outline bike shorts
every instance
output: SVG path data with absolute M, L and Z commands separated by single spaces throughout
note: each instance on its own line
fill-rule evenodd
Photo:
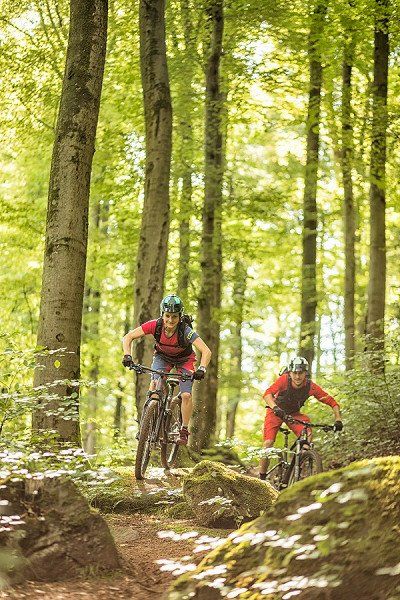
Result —
M 283 422 L 283 420 L 276 416 L 271 409 L 267 408 L 266 414 L 264 422 L 263 437 L 264 441 L 266 440 L 275 441 L 275 439 L 279 429 Z M 303 429 L 303 425 L 295 423 L 289 424 L 283 423 L 292 430 L 294 434 L 298 437 Z M 301 413 L 297 413 L 290 416 L 305 421 L 310 422 L 310 418 L 306 415 Z
M 156 353 L 155 352 L 151 369 L 160 370 L 168 372 L 175 368 L 178 373 L 182 373 L 192 375 L 195 369 L 195 362 L 196 358 L 194 354 L 184 358 L 184 362 L 181 363 L 171 362 L 167 360 L 162 356 Z M 179 389 L 181 393 L 192 393 L 193 381 L 188 380 L 179 382 Z M 155 381 L 160 378 L 157 374 L 152 373 L 151 378 Z

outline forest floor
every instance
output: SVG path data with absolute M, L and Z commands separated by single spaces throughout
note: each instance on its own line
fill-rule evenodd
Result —
M 229 534 L 229 530 L 208 529 L 195 525 L 193 521 L 188 519 L 182 520 L 172 519 L 162 515 L 151 515 L 136 512 L 129 514 L 113 514 L 103 515 L 106 520 L 113 535 L 121 559 L 122 570 L 106 575 L 91 573 L 78 579 L 49 583 L 27 582 L 12 589 L 0 591 L 0 599 L 27 599 L 36 600 L 42 598 L 46 600 L 105 599 L 120 599 L 147 600 L 165 597 L 167 591 L 174 578 L 179 575 L 182 569 L 187 570 L 200 562 L 204 555 Z M 153 481 L 149 487 L 158 486 L 160 481 Z

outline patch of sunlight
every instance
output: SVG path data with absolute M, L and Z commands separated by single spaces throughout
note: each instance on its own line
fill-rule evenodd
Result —
M 278 581 L 274 580 L 272 581 L 262 582 L 253 584 L 251 587 L 255 589 L 260 589 L 262 595 L 266 595 L 274 593 L 277 591 Z
M 154 562 L 160 566 L 160 570 L 164 572 L 171 572 L 175 576 L 179 576 L 187 572 L 193 571 L 197 568 L 195 564 L 191 563 L 187 564 L 183 564 L 182 562 L 165 559 L 160 559 Z
M 236 588 L 232 590 L 227 594 L 226 598 L 235 598 L 239 596 L 243 593 L 247 592 L 249 590 L 246 588 Z
M 212 550 L 223 544 L 228 538 L 222 538 L 214 537 L 203 535 L 196 541 L 196 545 L 193 551 L 195 553 L 203 552 Z
M 286 520 L 290 521 L 294 521 L 300 519 L 301 517 L 301 515 L 299 514 L 291 514 L 286 517 Z
M 198 537 L 199 533 L 196 531 L 192 531 L 181 533 L 177 533 L 173 531 L 159 531 L 158 533 L 157 531 L 157 536 L 162 539 L 168 538 L 174 541 L 180 541 Z
M 297 511 L 298 514 L 305 514 L 311 511 L 320 509 L 322 507 L 322 503 L 318 502 L 314 502 L 316 503 L 313 503 L 308 506 L 304 507 L 300 507 Z
M 204 570 L 203 572 L 193 576 L 194 579 L 196 579 L 200 580 L 206 578 L 211 577 L 215 575 L 220 575 L 226 573 L 227 569 L 227 567 L 224 563 L 223 565 L 218 565 L 212 568 Z
M 222 589 L 226 580 L 226 578 L 220 577 L 218 578 L 217 578 L 211 582 L 208 582 L 206 585 L 209 587 L 217 589 Z
M 284 538 L 280 538 L 276 540 L 269 541 L 266 545 L 273 547 L 292 548 L 297 541 L 301 538 L 301 535 L 295 535 Z
M 376 571 L 376 575 L 384 575 L 395 576 L 400 575 L 400 561 L 399 563 L 392 567 L 387 567 L 381 568 Z
M 215 496 L 215 497 L 199 502 L 199 506 L 204 505 L 211 505 L 216 504 L 224 506 L 229 506 L 232 504 L 232 500 L 221 496 Z
M 360 488 L 357 488 L 344 493 L 339 495 L 336 499 L 337 503 L 344 504 L 350 501 L 358 502 L 362 502 L 368 500 L 368 495 L 364 489 Z
M 320 498 L 325 498 L 328 496 L 339 492 L 343 486 L 343 484 L 339 482 L 335 483 L 333 483 L 330 487 L 326 489 L 320 494 L 319 495 Z

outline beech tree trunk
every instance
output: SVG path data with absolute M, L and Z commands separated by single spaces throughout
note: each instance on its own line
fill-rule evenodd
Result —
M 229 438 L 233 437 L 235 433 L 235 422 L 237 410 L 241 398 L 242 388 L 242 362 L 243 348 L 242 331 L 245 296 L 247 274 L 247 270 L 242 260 L 237 259 L 235 266 L 235 279 L 233 293 L 232 335 L 231 350 L 231 368 L 229 394 L 227 406 L 226 423 L 226 437 Z
M 325 0 L 318 0 L 311 16 L 308 51 L 309 57 L 309 96 L 307 122 L 307 140 L 305 180 L 303 203 L 303 249 L 302 272 L 301 308 L 300 354 L 306 358 L 311 366 L 314 356 L 314 347 L 316 328 L 316 311 L 317 301 L 316 268 L 317 219 L 318 215 L 316 199 L 318 176 L 320 111 L 322 78 L 323 72 L 319 47 L 319 43 L 322 36 L 327 8 Z
M 158 316 L 163 291 L 167 254 L 169 227 L 169 187 L 172 134 L 172 112 L 165 43 L 165 0 L 140 0 L 140 57 L 145 116 L 146 154 L 144 201 L 135 282 L 134 327 Z M 153 342 L 148 335 L 136 343 L 136 362 L 149 366 L 152 360 Z M 149 383 L 148 377 L 142 375 L 137 377 L 136 388 L 136 407 L 140 415 Z
M 223 167 L 222 117 L 223 105 L 220 89 L 220 64 L 222 53 L 222 45 L 224 21 L 223 16 L 223 0 L 210 0 L 207 6 L 207 12 L 210 38 L 206 68 L 205 129 L 205 193 L 203 209 L 203 222 L 201 254 L 201 281 L 198 302 L 198 333 L 212 350 L 212 357 L 205 380 L 196 389 L 192 427 L 191 444 L 197 449 L 207 448 L 212 444 L 215 432 L 218 383 L 219 319 L 218 312 L 221 300 L 221 272 L 222 268 L 221 249 L 221 218 Z
M 346 370 L 352 369 L 354 365 L 355 341 L 355 272 L 356 268 L 355 251 L 355 235 L 356 229 L 352 174 L 353 152 L 353 134 L 351 104 L 352 94 L 351 82 L 354 48 L 354 42 L 350 41 L 344 48 L 342 68 L 342 144 L 341 161 L 344 198 L 343 212 L 344 226 L 345 256 L 344 315 L 345 341 L 345 366 Z
M 371 366 L 378 371 L 383 371 L 384 367 L 383 357 L 379 354 L 384 350 L 384 327 L 385 305 L 386 275 L 385 205 L 386 138 L 387 134 L 387 102 L 388 80 L 389 43 L 388 24 L 388 0 L 376 0 L 376 10 L 374 40 L 374 64 L 373 105 L 370 170 L 370 265 L 368 291 L 368 315 L 367 320 L 368 346 L 369 350 L 378 352 L 378 356 L 372 357 Z
M 197 54 L 196 41 L 196 32 L 192 20 L 192 9 L 189 4 L 188 0 L 180 0 L 180 15 L 184 37 L 184 59 L 182 63 L 176 100 L 174 106 L 174 114 L 177 120 L 177 154 L 176 159 L 178 176 L 181 183 L 181 190 L 179 200 L 179 256 L 178 279 L 178 292 L 186 306 L 188 306 L 188 290 L 190 282 L 190 247 L 191 235 L 190 220 L 193 213 L 192 198 L 192 182 L 194 155 L 193 122 L 193 115 L 196 103 L 193 85 L 195 66 L 195 58 Z
M 108 8 L 106 0 L 88 0 L 83 3 L 78 0 L 70 0 L 70 27 L 65 70 L 51 166 L 47 215 L 46 236 L 38 336 L 37 345 L 51 352 L 39 358 L 34 380 L 35 387 L 50 385 L 51 399 L 42 392 L 33 415 L 33 427 L 37 430 L 56 430 L 61 441 L 79 442 L 78 382 L 80 375 L 80 354 L 82 314 L 86 260 L 90 179 L 103 76 L 107 34 L 107 14 Z

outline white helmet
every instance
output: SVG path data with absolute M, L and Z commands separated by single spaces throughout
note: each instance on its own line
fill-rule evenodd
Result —
M 303 357 L 299 356 L 297 356 L 291 360 L 288 366 L 288 371 L 291 372 L 308 372 L 309 370 L 309 364 L 307 360 Z

